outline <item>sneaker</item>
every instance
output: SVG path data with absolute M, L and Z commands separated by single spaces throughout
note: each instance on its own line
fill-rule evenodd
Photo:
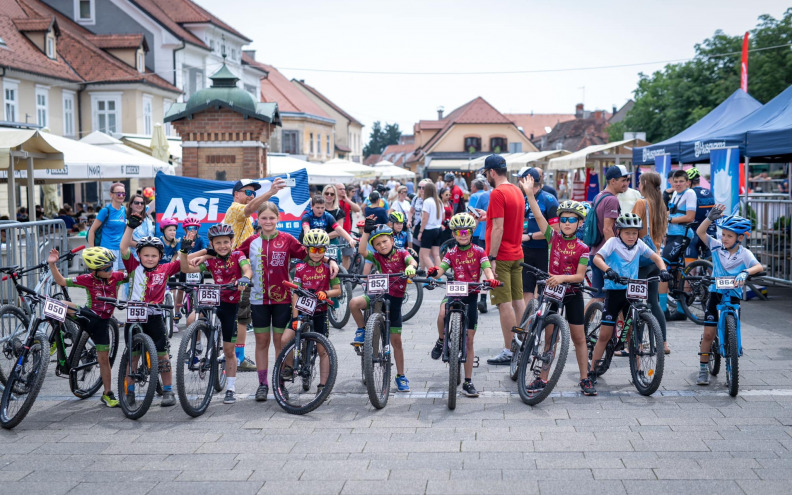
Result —
M 482 300 L 480 300 L 477 304 L 478 311 L 483 314 L 484 314 L 488 312 L 487 305 L 486 301 Z
M 594 384 L 590 378 L 585 378 L 579 382 L 582 392 L 584 396 L 596 396 L 597 392 L 594 386 Z
M 170 391 L 164 391 L 162 397 L 160 405 L 162 407 L 170 407 L 175 405 L 176 403 L 175 395 L 172 390 Z
M 431 352 L 431 357 L 434 361 L 435 360 L 439 359 L 442 353 L 443 349 L 443 339 L 438 339 L 435 344 Z
M 510 365 L 512 357 L 512 352 L 504 348 L 496 357 L 488 359 L 486 363 L 493 365 Z
M 687 319 L 686 315 L 683 312 L 677 311 L 672 315 L 667 311 L 665 311 L 664 314 L 666 321 L 683 321 Z
M 174 334 L 179 332 L 179 327 L 178 327 L 176 322 L 174 320 L 173 327 L 173 332 Z
M 235 392 L 232 390 L 227 390 L 223 401 L 224 404 L 234 404 L 236 401 Z
M 195 347 L 195 353 L 199 355 L 203 353 L 203 346 L 201 341 L 197 341 Z
M 697 385 L 705 386 L 709 385 L 710 380 L 709 371 L 707 367 L 700 367 L 699 375 L 698 376 Z
M 126 401 L 129 406 L 134 406 L 136 401 L 135 392 L 133 391 L 127 391 L 125 394 Z
M 365 336 L 365 329 L 363 328 L 358 328 L 355 333 L 354 340 L 353 338 L 352 344 L 355 345 L 360 345 L 364 344 Z
M 112 390 L 101 397 L 101 402 L 108 407 L 113 408 L 118 407 L 119 403 Z
M 462 390 L 464 395 L 468 397 L 474 398 L 479 396 L 479 394 L 472 382 L 464 382 L 462 386 Z
M 267 385 L 260 385 L 257 390 L 255 396 L 255 400 L 261 402 L 267 401 L 267 397 L 269 389 Z
M 528 385 L 527 390 L 530 391 L 534 392 L 539 391 L 545 388 L 547 383 L 547 381 L 539 378 L 536 378 L 533 382 Z
M 395 377 L 395 381 L 397 386 L 397 390 L 400 392 L 408 392 L 410 391 L 408 379 L 403 375 Z
M 246 357 L 238 367 L 238 371 L 245 372 L 253 372 L 257 371 L 256 365 L 250 358 Z

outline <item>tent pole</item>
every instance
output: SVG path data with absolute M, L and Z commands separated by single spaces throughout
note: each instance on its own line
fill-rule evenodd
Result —
M 28 214 L 30 221 L 35 221 L 37 220 L 35 211 L 36 201 L 34 190 L 35 185 L 34 182 L 34 159 L 32 156 L 28 156 L 27 161 L 27 184 Z
M 13 153 L 9 153 L 9 165 L 7 179 L 8 196 L 9 216 L 10 219 L 16 220 L 16 188 L 14 170 L 14 161 Z

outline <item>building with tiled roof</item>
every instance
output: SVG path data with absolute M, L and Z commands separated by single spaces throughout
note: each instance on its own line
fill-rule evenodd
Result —
M 405 144 L 398 144 L 388 145 L 383 151 L 380 160 L 387 160 L 393 163 L 394 165 L 403 167 L 406 163 L 407 159 L 415 152 L 415 142 L 410 142 Z
M 558 150 L 577 151 L 591 145 L 604 144 L 609 141 L 608 129 L 610 114 L 602 110 L 586 111 L 581 103 L 576 106 L 576 114 L 574 119 L 556 124 L 550 132 L 534 141 L 536 145 L 541 151 Z
M 529 113 L 527 114 L 503 114 L 508 118 L 529 138 L 532 142 L 548 133 L 557 124 L 575 119 L 575 114 L 541 114 Z

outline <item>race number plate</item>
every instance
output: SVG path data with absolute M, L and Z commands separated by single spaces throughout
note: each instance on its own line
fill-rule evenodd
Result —
M 148 309 L 146 304 L 144 303 L 129 302 L 127 308 L 127 323 L 146 323 L 148 320 Z
M 220 300 L 220 292 L 219 288 L 208 286 L 199 286 L 197 296 L 198 305 L 203 306 L 219 306 Z
M 552 300 L 559 302 L 563 302 L 566 290 L 566 285 L 558 285 L 554 287 L 545 286 L 544 293 L 545 297 Z
M 462 297 L 467 296 L 469 291 L 469 287 L 467 283 L 463 282 L 448 282 L 446 286 L 446 296 L 453 297 Z
M 369 275 L 367 282 L 367 288 L 366 293 L 372 295 L 383 294 L 388 292 L 388 275 Z
M 44 304 L 43 310 L 43 314 L 45 318 L 51 318 L 64 323 L 66 317 L 67 311 L 67 305 L 55 299 L 47 297 Z
M 201 281 L 201 273 L 187 273 L 186 276 L 186 281 L 189 283 L 200 283 Z
M 734 289 L 738 287 L 733 277 L 716 277 L 716 289 Z
M 326 257 L 337 259 L 338 253 L 338 247 L 336 246 L 328 246 L 326 253 Z
M 317 306 L 318 302 L 317 298 L 313 297 L 303 296 L 299 296 L 295 305 L 298 310 L 310 316 L 313 316 Z
M 626 297 L 632 299 L 641 299 L 643 300 L 648 299 L 648 284 L 646 280 L 630 280 L 627 285 L 627 290 Z

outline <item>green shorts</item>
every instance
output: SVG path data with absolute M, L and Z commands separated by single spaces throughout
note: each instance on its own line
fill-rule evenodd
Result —
M 502 261 L 498 260 L 496 263 L 495 277 L 500 281 L 502 285 L 490 291 L 490 302 L 495 305 L 523 299 L 522 280 L 522 266 L 523 258 L 513 261 Z

